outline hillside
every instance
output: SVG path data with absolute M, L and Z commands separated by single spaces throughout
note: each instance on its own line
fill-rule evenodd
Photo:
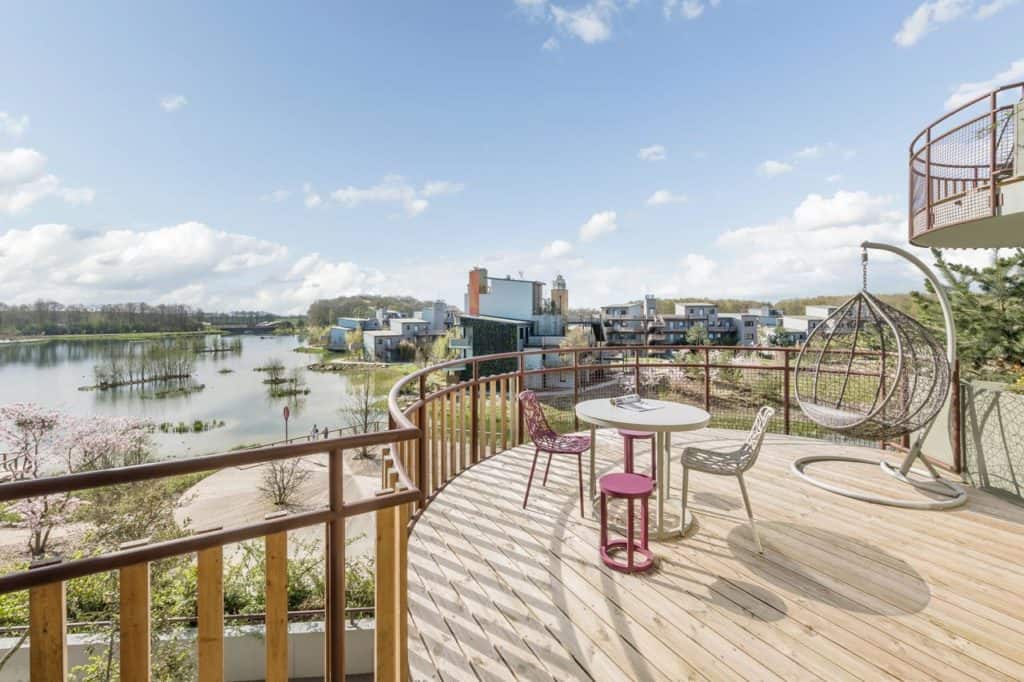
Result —
M 774 307 L 782 310 L 790 314 L 803 314 L 806 305 L 838 305 L 849 299 L 852 294 L 846 295 L 819 296 L 811 297 L 782 299 L 775 303 Z M 916 311 L 916 306 L 910 294 L 875 294 L 878 299 L 906 313 L 914 315 Z
M 674 313 L 676 303 L 691 302 L 697 301 L 714 303 L 717 306 L 720 313 L 733 313 L 746 312 L 748 308 L 760 306 L 769 304 L 763 301 L 740 299 L 697 297 L 687 297 L 685 298 L 658 299 L 657 305 L 657 309 L 660 314 L 669 314 Z
M 327 326 L 333 324 L 338 317 L 372 317 L 378 308 L 382 308 L 394 310 L 410 315 L 415 311 L 422 309 L 430 303 L 411 297 L 405 296 L 355 295 L 353 296 L 342 296 L 330 299 L 320 299 L 311 304 L 308 311 L 308 323 L 317 326 Z

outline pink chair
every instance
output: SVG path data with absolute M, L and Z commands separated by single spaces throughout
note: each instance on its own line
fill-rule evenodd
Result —
M 618 434 L 624 438 L 624 473 L 634 473 L 634 445 L 636 440 L 645 440 L 649 439 L 651 442 L 651 479 L 657 479 L 657 455 L 655 443 L 656 434 L 653 432 L 622 429 L 618 429 Z
M 578 463 L 580 510 L 581 518 L 584 514 L 584 503 L 582 461 L 582 454 L 591 448 L 591 440 L 589 436 L 577 435 L 560 435 L 551 428 L 547 421 L 542 408 L 533 391 L 524 391 L 517 396 L 526 426 L 535 447 L 535 452 L 522 507 L 526 508 L 539 453 L 543 451 L 549 454 L 548 460 L 542 485 L 546 485 L 552 455 L 556 453 L 577 455 Z

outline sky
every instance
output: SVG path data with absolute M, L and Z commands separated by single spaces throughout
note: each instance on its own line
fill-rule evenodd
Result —
M 860 282 L 858 244 L 865 239 L 906 245 L 907 151 L 913 136 L 948 109 L 996 85 L 1024 80 L 1024 2 L 1009 0 L 866 1 L 854 3 L 751 0 L 480 0 L 457 2 L 355 0 L 344 3 L 19 3 L 6 6 L 0 33 L 0 301 L 185 303 L 209 310 L 258 309 L 281 313 L 302 312 L 316 299 L 358 293 L 403 294 L 461 304 L 470 267 L 546 281 L 565 275 L 572 305 L 589 307 L 656 296 L 778 298 L 855 292 Z M 921 288 L 921 277 L 906 265 L 879 255 L 869 281 L 879 293 Z M 965 251 L 958 257 L 977 261 L 984 253 Z

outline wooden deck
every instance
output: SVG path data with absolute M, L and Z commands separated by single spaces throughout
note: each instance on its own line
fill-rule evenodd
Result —
M 756 467 L 746 477 L 766 553 L 757 555 L 735 479 L 692 473 L 690 503 L 697 522 L 685 538 L 651 545 L 659 561 L 651 573 L 629 576 L 609 570 L 599 561 L 597 521 L 578 517 L 575 458 L 556 455 L 546 489 L 536 479 L 527 511 L 520 507 L 533 449 L 525 446 L 491 457 L 450 482 L 416 524 L 409 543 L 410 666 L 412 679 L 645 680 L 716 679 L 796 680 L 801 679 L 1024 679 L 1024 507 L 973 489 L 966 507 L 945 512 L 911 511 L 863 503 L 825 492 L 798 479 L 789 469 L 793 458 L 825 451 L 863 455 L 869 451 L 805 439 L 769 435 Z M 808 468 L 823 478 L 895 496 L 902 490 L 876 468 L 864 465 L 822 464 Z M 673 490 L 679 495 L 678 451 L 684 443 L 737 441 L 739 432 L 710 429 L 674 437 Z M 621 442 L 614 432 L 600 431 L 598 473 L 621 468 Z M 638 445 L 638 463 L 650 461 L 644 446 Z

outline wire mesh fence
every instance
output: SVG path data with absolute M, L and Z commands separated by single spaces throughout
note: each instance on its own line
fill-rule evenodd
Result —
M 1000 385 L 980 383 L 963 384 L 962 405 L 964 415 L 963 438 L 965 461 L 965 473 L 972 484 L 980 487 L 1000 490 L 1018 497 L 1024 496 L 1024 395 L 1011 391 Z

